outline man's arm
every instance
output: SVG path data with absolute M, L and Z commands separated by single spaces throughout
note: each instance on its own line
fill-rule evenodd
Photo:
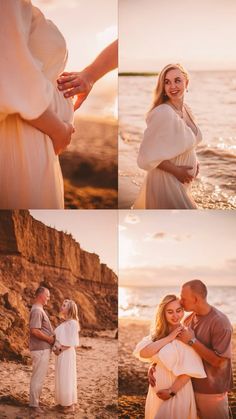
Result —
M 67 98 L 72 96 L 77 95 L 77 99 L 74 108 L 75 110 L 79 108 L 90 92 L 94 84 L 107 73 L 115 69 L 118 65 L 118 39 L 105 48 L 96 58 L 93 62 L 81 71 L 79 72 L 65 72 L 59 77 L 58 82 L 58 88 L 62 91 L 66 91 L 63 95 Z
M 48 343 L 51 345 L 53 345 L 55 340 L 55 337 L 53 336 L 49 336 L 43 332 L 39 329 L 35 328 L 31 328 L 30 330 L 30 334 L 38 339 L 39 339 Z
M 211 365 L 217 368 L 221 366 L 226 360 L 227 359 L 218 355 L 212 350 L 208 348 L 196 338 L 194 332 L 191 328 L 186 328 L 188 329 L 184 329 L 178 336 L 177 339 L 181 340 L 182 342 L 187 344 L 191 339 L 196 339 L 192 346 L 194 350 L 198 353 L 200 357 L 206 361 Z

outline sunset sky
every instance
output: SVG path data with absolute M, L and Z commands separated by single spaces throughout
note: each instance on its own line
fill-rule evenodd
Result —
M 119 236 L 119 284 L 125 286 L 139 286 L 178 285 L 184 281 L 196 278 L 202 279 L 208 285 L 235 285 L 236 260 L 235 256 L 236 238 L 236 215 L 234 211 L 138 211 L 135 212 L 123 210 L 119 212 L 120 231 Z
M 167 64 L 173 62 L 181 62 L 190 70 L 212 70 L 227 69 L 236 70 L 236 27 L 235 23 L 236 11 L 236 0 L 169 0 L 119 0 L 120 71 L 157 71 Z
M 98 210 L 34 210 L 29 211 L 33 217 L 41 221 L 45 224 L 58 230 L 72 234 L 73 238 L 79 243 L 83 249 L 92 253 L 94 252 L 100 256 L 101 262 L 106 264 L 117 273 L 117 255 L 118 235 L 117 231 L 118 215 L 116 211 Z
M 71 71 L 79 71 L 95 59 L 99 52 L 117 38 L 117 16 L 118 12 L 117 5 L 117 0 L 32 0 L 32 4 L 40 8 L 46 17 L 54 22 L 60 30 L 66 40 L 69 54 L 66 70 Z M 97 83 L 89 97 L 78 112 L 87 113 L 94 105 L 91 100 L 98 101 L 97 97 L 104 96 L 105 104 L 100 107 L 111 107 L 117 92 L 117 71 L 112 71 L 100 80 Z

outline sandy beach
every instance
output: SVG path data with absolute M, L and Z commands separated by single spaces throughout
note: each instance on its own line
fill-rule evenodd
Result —
M 81 337 L 80 342 L 80 346 L 77 350 L 78 399 L 78 403 L 74 414 L 65 414 L 61 413 L 55 408 L 54 399 L 54 356 L 52 353 L 49 369 L 42 392 L 42 406 L 45 410 L 45 414 L 35 416 L 28 407 L 30 374 L 31 370 L 30 357 L 28 366 L 13 362 L 0 362 L 0 419 L 10 419 L 33 418 L 35 417 L 67 419 L 74 418 L 84 419 L 97 418 L 117 418 L 117 339 L 114 339 L 114 331 L 94 333 L 95 337 Z
M 65 195 L 65 209 L 108 209 L 117 208 L 117 192 L 118 176 L 117 172 L 118 168 L 117 161 L 117 121 L 112 118 L 99 118 L 92 116 L 76 115 L 74 123 L 75 129 L 71 143 L 65 152 L 61 154 L 60 159 L 64 181 Z
M 143 363 L 132 356 L 132 352 L 136 345 L 143 337 L 149 333 L 150 322 L 133 319 L 120 319 L 119 322 L 119 418 L 122 419 L 144 419 L 144 411 L 145 399 L 148 387 L 147 380 L 147 376 L 148 364 Z M 229 395 L 229 400 L 233 415 L 233 418 L 236 418 L 236 389 L 235 387 Z M 235 328 L 233 338 L 233 369 L 234 383 L 236 378 L 236 330 Z

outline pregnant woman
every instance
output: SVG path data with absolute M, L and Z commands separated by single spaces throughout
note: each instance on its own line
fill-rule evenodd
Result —
M 65 40 L 55 25 L 44 17 L 40 10 L 32 5 L 30 0 L 1 0 L 0 27 L 1 70 L 0 87 L 0 209 L 7 209 L 28 208 L 43 209 L 64 208 L 64 197 L 63 182 L 58 155 L 70 141 L 73 128 L 71 124 L 73 117 L 73 106 L 70 99 L 65 99 L 57 88 L 57 77 L 63 71 L 67 57 Z
M 57 355 L 55 366 L 55 398 L 57 405 L 67 412 L 70 411 L 74 411 L 77 400 L 77 384 L 76 361 L 76 353 L 75 349 L 79 344 L 79 329 L 78 311 L 76 303 L 72 300 L 65 299 L 61 308 L 61 313 L 66 320 L 55 329 L 56 343 L 58 341 L 59 349 L 55 351 Z
M 190 192 L 192 180 L 198 175 L 198 165 L 195 148 L 202 138 L 201 133 L 188 106 L 184 102 L 184 95 L 188 85 L 189 78 L 188 74 L 180 64 L 169 64 L 160 73 L 155 91 L 153 105 L 147 116 L 147 125 L 138 155 L 138 166 L 148 172 L 138 198 L 133 207 L 139 209 L 195 209 L 197 206 L 192 197 Z
M 149 386 L 145 409 L 145 419 L 197 419 L 197 413 L 193 389 L 190 377 L 205 378 L 206 376 L 201 359 L 191 346 L 187 345 L 176 339 L 182 328 L 181 321 L 184 315 L 184 312 L 179 299 L 174 295 L 167 295 L 163 299 L 158 307 L 154 324 L 150 336 L 145 337 L 136 347 L 134 351 L 134 355 L 141 360 L 145 362 L 156 363 L 155 373 L 156 383 L 156 387 Z

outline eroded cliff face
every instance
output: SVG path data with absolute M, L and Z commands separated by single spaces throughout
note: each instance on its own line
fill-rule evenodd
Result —
M 14 211 L 0 211 L 0 355 L 1 359 L 18 359 L 22 361 L 28 352 L 28 325 L 30 308 L 33 302 L 34 292 L 39 285 L 43 285 L 49 288 L 51 295 L 50 303 L 46 309 L 54 326 L 58 325 L 60 321 L 58 313 L 63 299 L 68 298 L 75 300 L 79 307 L 79 315 L 83 333 L 93 330 L 112 329 L 117 328 L 117 277 L 111 269 L 101 263 L 98 255 L 84 251 L 72 236 L 49 227 L 36 220 L 26 210 Z

